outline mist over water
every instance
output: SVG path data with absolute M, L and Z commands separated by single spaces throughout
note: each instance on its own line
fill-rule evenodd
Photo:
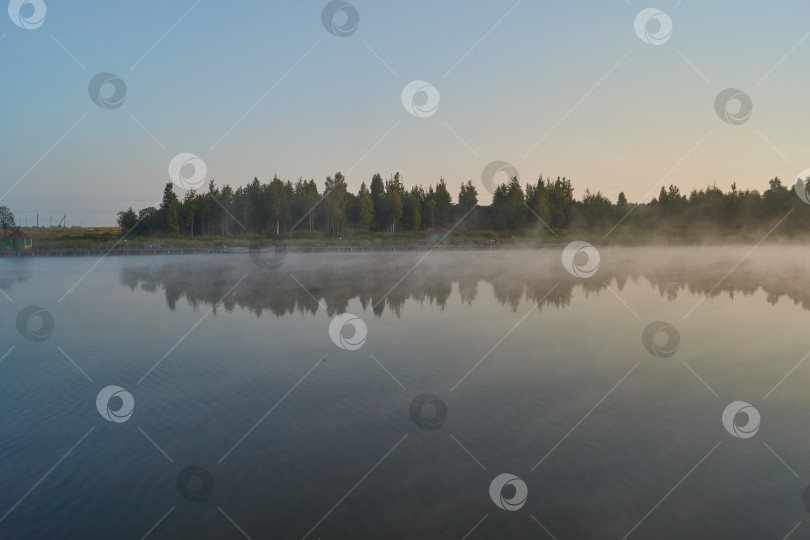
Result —
M 576 291 L 601 293 L 613 287 L 619 293 L 629 284 L 646 283 L 668 300 L 675 301 L 679 295 L 696 295 L 711 298 L 765 292 L 768 303 L 775 304 L 782 297 L 808 308 L 810 304 L 810 289 L 803 283 L 810 260 L 810 250 L 802 246 L 766 246 L 753 250 L 749 246 L 709 247 L 601 248 L 599 269 L 593 277 L 582 279 L 567 272 L 561 264 L 558 249 L 507 252 L 416 253 L 288 254 L 280 267 L 271 269 L 257 268 L 247 256 L 220 257 L 196 262 L 192 259 L 138 262 L 120 270 L 120 282 L 132 290 L 163 291 L 170 309 L 175 311 L 178 300 L 184 299 L 191 304 L 216 304 L 232 285 L 248 274 L 237 290 L 223 301 L 224 309 L 245 308 L 260 315 L 267 311 L 279 316 L 297 312 L 316 314 L 322 301 L 329 316 L 344 312 L 351 300 L 358 300 L 363 309 L 379 316 L 387 309 L 399 316 L 408 302 L 429 303 L 442 308 L 454 292 L 466 305 L 475 302 L 481 286 L 489 287 L 497 301 L 515 310 L 525 301 L 564 308 L 569 304 Z
M 561 250 L 406 253 L 289 254 L 275 269 L 262 268 L 247 254 L 176 257 L 109 257 L 57 304 L 96 261 L 88 258 L 3 259 L 0 286 L 14 302 L 0 297 L 0 356 L 15 347 L 0 363 L 0 481 L 1 517 L 81 438 L 82 442 L 0 522 L 0 538 L 140 538 L 165 516 L 148 538 L 238 538 L 228 514 L 250 537 L 319 538 L 461 538 L 486 516 L 469 538 L 537 538 L 545 534 L 538 521 L 558 538 L 655 538 L 781 538 L 808 515 L 801 499 L 809 476 L 810 441 L 803 430 L 810 410 L 806 395 L 810 374 L 806 365 L 810 253 L 804 246 L 767 245 L 683 248 L 598 248 L 599 266 L 592 278 L 575 277 L 561 265 Z M 18 332 L 17 316 L 28 304 L 40 306 L 53 316 L 53 332 L 43 341 L 30 341 Z M 135 410 L 124 422 L 109 421 L 97 407 L 98 392 L 114 384 L 132 395 Z M 505 472 L 526 483 L 526 502 L 515 511 L 499 507 L 489 493 L 492 481 Z M 733 427 L 747 424 L 742 413 L 728 431 L 723 412 L 737 400 L 753 406 L 761 418 L 753 436 L 735 436 Z M 210 473 L 211 490 L 200 475 L 190 492 L 179 489 L 190 465 Z M 340 314 L 354 315 L 363 325 L 330 333 Z

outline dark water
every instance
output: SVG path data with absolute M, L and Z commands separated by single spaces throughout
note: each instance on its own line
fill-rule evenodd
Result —
M 810 350 L 810 283 L 807 247 L 745 248 L 601 249 L 598 272 L 584 279 L 565 272 L 559 251 L 448 254 L 415 254 L 293 255 L 268 270 L 246 255 L 106 259 L 73 288 L 96 261 L 89 259 L 0 259 L 0 298 L 0 458 L 0 538 L 417 538 L 625 538 L 776 538 L 809 536 L 808 516 L 802 497 L 810 478 L 810 362 L 801 362 Z M 736 400 L 749 404 L 761 418 L 757 431 L 743 412 L 725 429 L 722 412 Z M 368 331 L 364 343 L 348 324 L 330 338 L 330 322 L 344 312 L 357 316 Z M 491 482 L 503 472 L 517 479 L 490 497 Z M 111 385 L 109 407 L 95 403 L 101 390 Z M 503 509 L 498 493 L 519 508 Z

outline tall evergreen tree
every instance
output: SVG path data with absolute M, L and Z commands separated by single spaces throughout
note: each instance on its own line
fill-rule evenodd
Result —
M 440 178 L 437 184 L 434 192 L 435 204 L 435 219 L 438 225 L 444 227 L 448 228 L 452 225 L 453 219 L 453 204 L 451 195 L 443 178 Z
M 180 204 L 178 198 L 173 189 L 173 183 L 169 182 L 165 186 L 160 208 L 160 213 L 162 217 L 166 230 L 172 231 L 179 233 Z
M 358 226 L 363 230 L 367 231 L 372 223 L 374 216 L 374 204 L 370 192 L 366 186 L 365 182 L 362 182 L 358 196 L 359 211 L 358 222 Z
M 374 216 L 372 224 L 373 230 L 378 231 L 385 229 L 385 186 L 382 178 L 380 174 L 376 173 L 372 178 L 370 185 L 370 194 L 373 204 Z

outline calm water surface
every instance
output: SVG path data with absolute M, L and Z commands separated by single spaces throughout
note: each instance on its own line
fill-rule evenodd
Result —
M 791 537 L 808 537 L 810 522 L 802 498 L 810 476 L 810 366 L 801 362 L 810 350 L 810 249 L 763 245 L 748 256 L 750 248 L 686 248 L 600 249 L 600 267 L 594 276 L 580 279 L 564 271 L 560 251 L 433 254 L 418 254 L 290 255 L 278 268 L 264 269 L 247 255 L 108 258 L 74 286 L 97 261 L 90 259 L 0 259 L 0 336 L 0 538 L 411 538 L 624 538 L 782 538 L 801 522 Z M 96 407 L 98 392 L 114 384 L 135 400 L 131 417 L 108 422 Z M 522 508 L 503 510 L 490 495 L 490 483 L 505 472 L 520 479 L 499 491 L 509 501 L 523 482 L 528 493 Z M 757 431 L 734 437 L 734 424 L 752 431 L 743 412 L 725 429 L 722 412 L 736 400 L 749 404 L 762 418 Z M 363 343 L 349 325 L 330 338 L 330 322 L 344 312 L 357 316 L 368 331 Z M 18 329 L 18 313 L 31 304 L 47 311 L 41 339 L 38 315 Z M 660 320 L 672 327 L 643 342 L 645 327 Z M 108 403 L 113 413 L 126 403 L 119 394 Z

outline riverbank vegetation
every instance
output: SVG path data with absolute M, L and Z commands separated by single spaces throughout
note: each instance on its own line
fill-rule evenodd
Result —
M 270 241 L 303 244 L 423 244 L 439 241 L 454 244 L 476 244 L 489 243 L 527 245 L 583 240 L 596 244 L 642 245 L 647 244 L 756 243 L 766 236 L 772 241 L 804 242 L 810 229 L 810 207 L 798 193 L 807 193 L 802 182 L 797 189 L 775 177 L 763 191 L 738 189 L 735 184 L 725 191 L 714 185 L 684 193 L 675 185 L 662 186 L 649 202 L 630 203 L 622 192 L 615 201 L 588 189 L 576 199 L 572 182 L 566 178 L 539 178 L 533 183 L 522 184 L 517 178 L 493 187 L 493 194 L 467 181 L 454 197 L 443 179 L 432 185 L 406 188 L 398 172 L 385 180 L 377 173 L 367 186 L 364 181 L 356 194 L 349 191 L 343 174 L 337 173 L 320 186 L 313 180 L 283 181 L 277 178 L 264 183 L 256 179 L 242 187 L 218 186 L 212 179 L 202 191 L 180 189 L 172 183 L 166 184 L 160 206 L 118 212 L 120 231 L 73 229 L 27 229 L 38 249 L 170 246 L 175 247 L 245 247 Z M 12 211 L 5 207 L 0 214 L 5 231 L 15 226 Z
M 521 184 L 517 177 L 495 187 L 487 206 L 478 188 L 468 180 L 453 198 L 443 178 L 433 185 L 406 188 L 398 172 L 385 180 L 376 173 L 368 186 L 363 181 L 357 193 L 351 193 L 341 172 L 327 178 L 320 190 L 314 180 L 283 181 L 277 178 L 263 184 L 256 178 L 249 184 L 234 189 L 227 185 L 219 188 L 212 179 L 203 191 L 187 190 L 179 197 L 173 184 L 166 184 L 160 206 L 119 212 L 118 222 L 123 232 L 134 237 L 161 237 L 191 240 L 196 238 L 241 239 L 258 237 L 293 241 L 424 242 L 430 232 L 443 234 L 440 229 L 450 230 L 447 241 L 490 241 L 507 242 L 516 239 L 548 240 L 574 236 L 625 243 L 646 242 L 656 238 L 665 241 L 699 242 L 703 238 L 730 238 L 745 241 L 779 224 L 779 236 L 799 235 L 810 229 L 810 208 L 794 191 L 792 183 L 786 186 L 779 178 L 770 179 L 764 191 L 738 189 L 734 183 L 727 192 L 714 185 L 684 193 L 676 185 L 662 186 L 651 202 L 631 204 L 621 192 L 615 202 L 587 188 L 579 199 L 575 198 L 573 184 L 568 178 L 539 178 L 533 183 Z

